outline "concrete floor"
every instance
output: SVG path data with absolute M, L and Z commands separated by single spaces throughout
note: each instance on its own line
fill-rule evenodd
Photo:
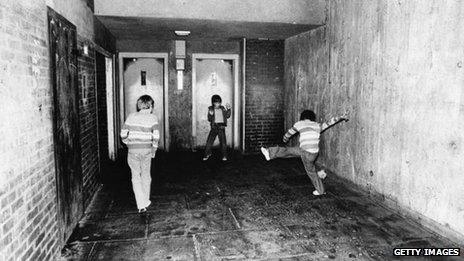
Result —
M 236 157 L 225 165 L 216 158 L 206 163 L 201 162 L 199 154 L 180 154 L 168 156 L 160 154 L 156 160 L 152 192 L 152 204 L 147 218 L 141 218 L 137 213 L 130 185 L 129 171 L 124 163 L 117 165 L 102 178 L 106 184 L 98 193 L 63 252 L 63 259 L 68 260 L 247 260 L 251 259 L 268 260 L 391 260 L 393 247 L 451 247 L 450 243 L 369 200 L 366 196 L 331 176 L 325 180 L 328 191 L 327 195 L 315 198 L 312 194 L 313 188 L 300 162 L 295 159 L 267 162 L 257 156 Z

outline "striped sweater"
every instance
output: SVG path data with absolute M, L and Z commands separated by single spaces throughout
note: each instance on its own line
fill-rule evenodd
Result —
M 320 133 L 329 127 L 336 123 L 341 119 L 338 117 L 334 117 L 327 122 L 321 123 L 316 122 L 308 120 L 303 120 L 296 122 L 292 128 L 290 128 L 284 136 L 283 140 L 286 144 L 293 134 L 299 133 L 300 135 L 299 140 L 299 144 L 300 148 L 308 152 L 313 153 L 318 153 L 319 149 L 319 143 Z
M 160 136 L 158 128 L 158 121 L 157 117 L 148 110 L 142 110 L 135 113 L 130 114 L 126 120 L 122 128 L 120 133 L 122 140 L 127 146 L 130 152 L 135 153 L 147 153 L 157 149 Z

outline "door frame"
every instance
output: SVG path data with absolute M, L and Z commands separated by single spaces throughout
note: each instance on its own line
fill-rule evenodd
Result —
M 95 51 L 105 57 L 105 72 L 106 70 L 106 64 L 107 60 L 111 60 L 112 71 L 111 72 L 111 77 L 112 85 L 108 87 L 108 75 L 106 75 L 105 85 L 106 89 L 105 93 L 106 95 L 107 117 L 107 124 L 108 146 L 108 156 L 111 161 L 115 161 L 118 155 L 118 151 L 117 148 L 119 133 L 116 132 L 117 120 L 118 119 L 117 112 L 117 100 L 116 95 L 117 91 L 116 74 L 116 55 L 106 50 L 99 45 L 95 45 Z M 98 90 L 97 73 L 95 75 L 95 92 L 97 99 L 97 105 L 98 103 Z M 98 146 L 100 156 L 100 137 L 98 136 L 99 143 Z M 112 124 L 109 124 L 109 120 L 112 115 Z M 108 94 L 111 94 L 111 100 L 108 100 Z M 97 72 L 96 69 L 97 65 L 95 62 L 95 72 Z M 109 113 L 111 107 L 112 114 Z M 97 119 L 98 117 L 98 109 L 97 111 Z M 97 120 L 97 126 L 99 123 Z M 101 166 L 101 159 L 100 161 L 99 161 Z M 110 89 L 112 91 L 109 93 Z
M 239 54 L 222 54 L 200 53 L 193 53 L 192 56 L 192 145 L 191 143 L 192 149 L 195 149 L 196 137 L 196 113 L 197 105 L 196 101 L 195 92 L 197 87 L 196 84 L 196 60 L 199 59 L 227 60 L 233 60 L 233 77 L 234 81 L 233 92 L 233 101 L 232 116 L 233 120 L 232 143 L 232 148 L 235 150 L 240 150 L 242 147 L 240 136 L 239 125 L 240 121 L 239 116 L 241 115 L 240 106 L 241 99 L 240 99 L 239 76 Z
M 163 59 L 163 63 L 164 73 L 163 71 L 164 79 L 163 87 L 164 115 L 163 123 L 164 125 L 164 142 L 165 150 L 169 151 L 169 144 L 170 139 L 169 132 L 169 128 L 168 97 L 168 89 L 169 85 L 168 76 L 168 66 L 169 58 L 168 53 L 142 52 L 120 52 L 118 56 L 119 68 L 119 118 L 118 134 L 120 132 L 121 128 L 124 123 L 125 115 L 124 88 L 124 77 L 123 58 L 150 58 Z

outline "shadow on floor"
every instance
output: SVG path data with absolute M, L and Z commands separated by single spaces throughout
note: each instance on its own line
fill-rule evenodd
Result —
M 117 162 L 101 177 L 104 184 L 87 210 L 63 252 L 63 259 L 68 260 L 247 260 L 251 259 L 268 260 L 318 260 L 325 259 L 348 260 L 391 260 L 393 247 L 450 247 L 452 244 L 369 200 L 366 196 L 339 181 L 331 175 L 325 181 L 328 193 L 320 198 L 312 195 L 313 188 L 299 160 L 293 159 L 266 162 L 261 157 L 233 155 L 229 162 L 223 163 L 217 157 L 202 163 L 200 153 L 181 153 L 171 154 L 159 153 L 154 163 L 152 191 L 152 205 L 147 216 L 138 216 L 130 184 L 130 172 L 124 161 Z M 457 258 L 448 260 L 462 260 Z

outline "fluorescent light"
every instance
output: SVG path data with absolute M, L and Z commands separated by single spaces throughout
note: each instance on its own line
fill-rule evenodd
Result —
M 178 90 L 182 90 L 183 88 L 183 72 L 182 70 L 178 70 L 177 73 L 177 88 Z
M 175 33 L 176 35 L 181 36 L 186 36 L 190 35 L 190 31 L 188 31 L 176 30 Z

